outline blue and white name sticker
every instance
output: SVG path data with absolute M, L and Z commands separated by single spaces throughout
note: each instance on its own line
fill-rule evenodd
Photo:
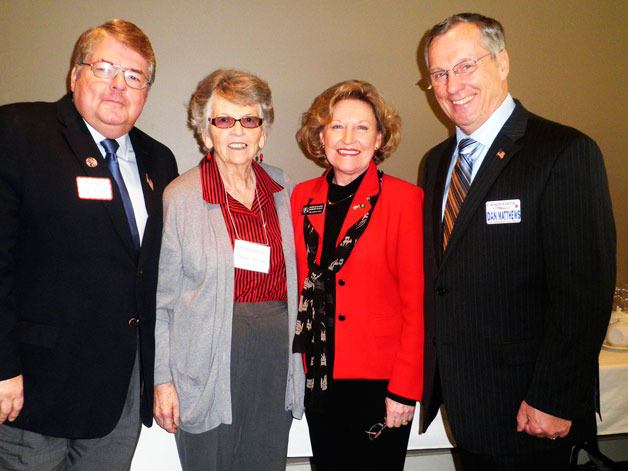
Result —
M 514 199 L 512 200 L 489 201 L 485 203 L 486 207 L 486 223 L 490 225 L 495 224 L 502 224 L 521 223 L 521 203 L 519 199 Z

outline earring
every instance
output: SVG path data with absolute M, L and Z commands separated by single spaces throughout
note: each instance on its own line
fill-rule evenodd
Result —
M 263 154 L 261 153 L 259 153 L 258 156 L 256 156 L 255 160 L 258 162 L 263 162 Z

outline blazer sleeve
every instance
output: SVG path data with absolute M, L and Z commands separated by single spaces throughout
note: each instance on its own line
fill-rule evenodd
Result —
M 423 244 L 422 221 L 423 194 L 421 189 L 412 186 L 411 198 L 399 198 L 399 204 L 406 203 L 400 208 L 401 216 L 399 220 L 397 256 L 399 295 L 401 302 L 401 315 L 403 319 L 403 324 L 399 347 L 389 382 L 388 391 L 394 395 L 418 400 L 422 397 L 423 379 L 423 355 L 424 333 L 423 301 L 424 293 L 423 264 Z
M 555 160 L 543 193 L 540 210 L 543 247 L 549 296 L 549 307 L 545 317 L 544 334 L 531 383 L 525 401 L 536 408 L 552 415 L 568 419 L 573 418 L 583 403 L 590 403 L 599 352 L 609 319 L 615 278 L 615 229 L 606 174 L 601 153 L 594 141 L 584 135 L 580 134 L 569 142 Z
M 11 147 L 9 138 L 11 133 L 5 115 L 4 110 L 0 109 L 0 380 L 12 378 L 22 373 L 17 344 L 17 321 L 14 291 L 14 271 L 15 257 L 14 253 L 18 235 L 21 196 L 19 166 L 15 152 Z

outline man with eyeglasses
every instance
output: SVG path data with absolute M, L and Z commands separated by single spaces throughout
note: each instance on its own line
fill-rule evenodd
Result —
M 421 430 L 425 432 L 442 402 L 465 470 L 568 470 L 571 445 L 595 437 L 597 359 L 608 321 L 615 278 L 615 231 L 603 159 L 596 143 L 580 132 L 529 113 L 508 91 L 509 58 L 505 46 L 503 29 L 499 21 L 477 14 L 455 14 L 432 28 L 425 37 L 425 56 L 431 90 L 444 113 L 455 126 L 455 135 L 433 148 L 427 155 L 424 177 L 425 285 L 425 348 L 424 393 L 421 414 Z
M 155 56 L 149 40 L 137 26 L 124 20 L 113 20 L 84 32 L 76 43 L 69 78 L 70 92 L 56 103 L 22 103 L 0 106 L 0 470 L 113 470 L 129 468 L 142 424 L 152 424 L 155 294 L 162 221 L 162 191 L 178 172 L 172 151 L 133 126 L 144 106 L 155 72 Z

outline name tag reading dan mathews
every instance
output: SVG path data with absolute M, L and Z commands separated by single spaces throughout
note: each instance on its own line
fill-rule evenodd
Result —
M 521 223 L 521 203 L 519 199 L 514 199 L 512 200 L 489 201 L 485 203 L 486 209 L 486 223 L 490 225 L 495 224 L 504 224 Z

